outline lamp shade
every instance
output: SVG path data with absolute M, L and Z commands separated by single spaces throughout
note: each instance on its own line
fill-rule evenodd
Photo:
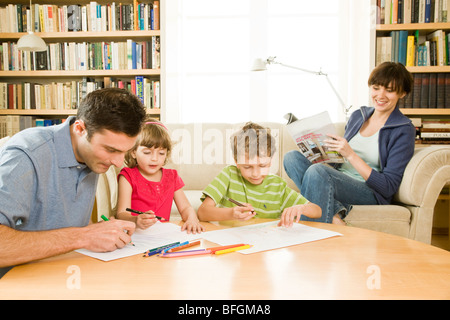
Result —
M 32 32 L 27 33 L 29 34 L 23 36 L 19 39 L 17 43 L 17 47 L 19 50 L 28 51 L 45 51 L 47 50 L 47 46 L 43 39 L 36 35 Z
M 258 59 L 255 59 L 253 65 L 251 69 L 251 71 L 266 71 L 267 69 L 267 62 L 264 60 L 260 58 L 256 58 Z

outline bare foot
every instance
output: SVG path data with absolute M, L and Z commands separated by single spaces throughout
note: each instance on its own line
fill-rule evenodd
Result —
M 338 215 L 337 213 L 333 218 L 332 223 L 332 224 L 341 225 L 346 225 L 346 224 Z

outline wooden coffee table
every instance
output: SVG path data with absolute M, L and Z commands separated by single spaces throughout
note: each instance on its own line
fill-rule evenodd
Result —
M 310 222 L 304 222 L 305 225 L 339 232 L 344 236 L 248 255 L 233 253 L 218 256 L 212 255 L 171 259 L 155 257 L 144 258 L 140 255 L 108 262 L 101 261 L 73 252 L 15 267 L 0 280 L 0 299 L 214 299 L 225 300 L 244 299 L 450 299 L 450 252 L 412 240 L 392 235 L 358 228 Z M 224 227 L 208 223 L 202 223 L 209 231 Z M 201 247 L 211 247 L 213 243 L 202 240 Z

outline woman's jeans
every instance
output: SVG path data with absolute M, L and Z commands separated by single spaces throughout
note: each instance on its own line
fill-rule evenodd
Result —
M 286 153 L 283 161 L 285 170 L 289 177 L 293 180 L 303 196 L 311 202 L 320 206 L 322 210 L 322 216 L 318 219 L 313 219 L 303 216 L 300 219 L 304 221 L 315 221 L 328 223 L 332 223 L 333 216 L 338 213 L 346 215 L 353 205 L 374 205 L 378 203 L 372 190 L 367 186 L 365 182 L 359 181 L 325 164 L 313 164 L 297 150 Z

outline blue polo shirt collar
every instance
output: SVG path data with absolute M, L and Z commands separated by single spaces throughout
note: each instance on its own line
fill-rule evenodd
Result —
M 75 167 L 82 168 L 86 167 L 85 164 L 81 164 L 76 160 L 70 136 L 70 125 L 73 124 L 76 119 L 75 115 L 67 118 L 63 125 L 59 126 L 55 126 L 54 140 L 56 148 L 61 151 L 58 154 L 58 166 L 61 168 Z

